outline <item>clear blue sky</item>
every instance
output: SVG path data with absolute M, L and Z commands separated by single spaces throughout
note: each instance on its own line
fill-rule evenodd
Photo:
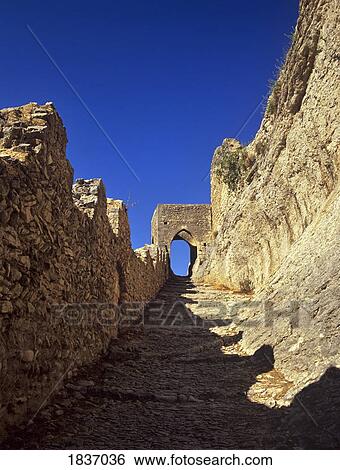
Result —
M 53 101 L 62 117 L 68 133 L 68 156 L 75 170 L 75 177 L 103 177 L 108 196 L 128 201 L 133 246 L 137 247 L 150 242 L 150 221 L 156 203 L 209 203 L 209 179 L 202 180 L 209 170 L 212 153 L 225 137 L 233 137 L 268 90 L 268 82 L 274 75 L 276 66 L 289 42 L 287 36 L 295 25 L 298 12 L 298 0 L 245 0 L 241 1 L 215 0 L 148 0 L 44 1 L 2 0 L 0 13 L 1 44 L 0 108 L 19 105 L 32 101 L 43 102 Z M 28 24 L 140 178 L 138 182 L 117 154 L 29 31 Z M 260 109 L 240 135 L 241 142 L 249 142 L 260 124 L 262 110 Z

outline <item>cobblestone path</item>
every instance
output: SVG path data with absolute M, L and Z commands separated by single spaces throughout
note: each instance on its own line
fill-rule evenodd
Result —
M 249 390 L 257 381 L 256 377 L 273 373 L 270 352 L 264 348 L 251 357 L 243 355 L 236 342 L 241 338 L 228 326 L 229 320 L 207 301 L 225 300 L 228 296 L 227 292 L 193 284 L 187 278 L 174 278 L 167 283 L 158 296 L 147 308 L 144 334 L 124 336 L 113 341 L 108 356 L 93 366 L 82 369 L 77 377 L 70 380 L 65 386 L 37 416 L 32 423 L 14 431 L 6 444 L 7 448 L 76 449 L 248 449 L 288 448 L 293 446 L 287 429 L 282 424 L 282 411 L 249 400 Z M 190 307 L 190 313 L 183 307 L 182 302 Z M 159 310 L 160 304 L 164 307 L 160 315 Z

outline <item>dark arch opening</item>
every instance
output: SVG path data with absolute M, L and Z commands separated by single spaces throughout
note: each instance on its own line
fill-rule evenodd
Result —
M 187 230 L 181 230 L 174 236 L 171 243 L 170 252 L 170 260 L 171 268 L 172 272 L 176 275 L 185 276 L 191 276 L 192 274 L 193 266 L 196 260 L 197 256 L 197 248 L 194 243 L 192 235 Z

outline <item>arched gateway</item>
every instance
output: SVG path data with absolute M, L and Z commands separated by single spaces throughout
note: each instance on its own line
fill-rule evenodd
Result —
M 191 275 L 195 261 L 199 262 L 200 257 L 211 237 L 211 208 L 210 204 L 159 204 L 156 208 L 152 220 L 152 243 L 162 246 L 166 246 L 171 256 L 170 249 L 172 240 L 184 240 L 190 245 L 190 264 L 188 274 Z

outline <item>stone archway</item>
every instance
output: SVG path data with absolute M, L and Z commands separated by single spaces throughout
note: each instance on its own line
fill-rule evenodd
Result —
M 184 229 L 181 229 L 173 238 L 170 244 L 170 248 L 171 246 L 172 241 L 177 240 L 181 240 L 185 242 L 189 245 L 190 251 L 190 263 L 189 263 L 187 275 L 190 277 L 192 274 L 194 264 L 197 258 L 197 243 L 190 232 Z M 170 260 L 171 258 L 171 247 L 170 249 Z
M 173 240 L 184 240 L 189 244 L 190 250 L 190 260 L 189 275 L 192 274 L 194 263 L 198 264 L 202 258 L 208 244 L 211 238 L 211 208 L 209 204 L 159 204 L 154 212 L 152 220 L 152 243 L 167 248 L 170 254 L 170 245 Z

